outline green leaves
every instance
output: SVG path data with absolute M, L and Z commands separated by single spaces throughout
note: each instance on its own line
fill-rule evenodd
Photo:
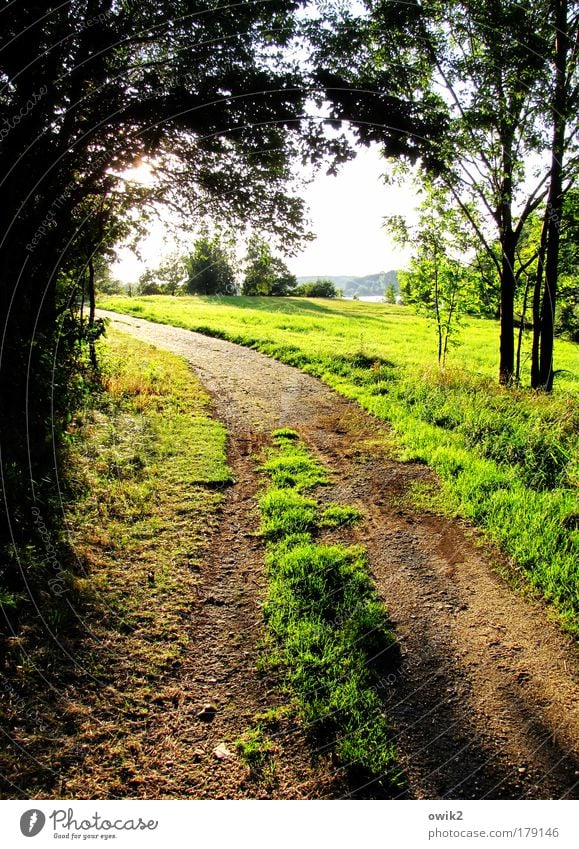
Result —
M 418 312 L 427 316 L 435 325 L 438 338 L 438 363 L 444 366 L 449 344 L 455 341 L 456 332 L 466 311 L 476 311 L 479 305 L 471 273 L 465 259 L 472 250 L 472 239 L 446 192 L 430 184 L 425 199 L 420 207 L 418 224 L 411 228 L 401 216 L 390 216 L 385 219 L 385 225 L 398 243 L 413 247 L 413 254 L 408 271 L 399 272 L 399 277 L 406 302 L 415 306 Z
M 224 239 L 217 234 L 211 235 L 205 234 L 195 241 L 193 252 L 186 260 L 186 266 L 187 280 L 185 288 L 189 294 L 212 295 L 227 295 L 236 294 L 235 272 L 232 246 L 226 243 Z
M 270 245 L 264 239 L 254 234 L 249 240 L 245 262 L 245 271 L 242 289 L 242 295 L 282 296 L 291 294 L 297 285 L 297 279 L 289 270 L 285 263 L 280 258 L 273 255 Z

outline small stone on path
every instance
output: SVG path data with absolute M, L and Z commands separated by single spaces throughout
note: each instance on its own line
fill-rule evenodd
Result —
M 217 712 L 217 707 L 212 704 L 205 704 L 202 709 L 197 715 L 198 719 L 206 722 L 210 722 L 214 719 Z
M 214 749 L 213 753 L 215 757 L 221 760 L 230 760 L 235 758 L 234 753 L 230 751 L 230 750 L 225 743 L 221 743 Z

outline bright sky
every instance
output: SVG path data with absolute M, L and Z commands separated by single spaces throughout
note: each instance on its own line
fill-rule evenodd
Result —
M 394 244 L 382 226 L 383 217 L 390 214 L 412 215 L 416 202 L 412 186 L 408 189 L 385 185 L 382 178 L 386 165 L 376 148 L 360 150 L 355 160 L 346 164 L 337 177 L 320 176 L 309 186 L 305 195 L 317 240 L 308 244 L 302 253 L 287 263 L 297 276 L 316 275 L 363 275 L 400 268 L 407 262 L 409 256 Z
M 409 255 L 395 245 L 381 226 L 383 217 L 390 214 L 412 215 L 416 202 L 413 187 L 386 186 L 381 178 L 387 165 L 375 148 L 361 149 L 354 160 L 345 164 L 336 178 L 320 175 L 305 189 L 304 196 L 310 212 L 311 228 L 317 237 L 313 242 L 307 243 L 302 253 L 286 260 L 290 270 L 298 276 L 349 275 L 359 276 L 404 267 Z M 119 251 L 119 261 L 113 267 L 113 274 L 125 282 L 135 282 L 146 266 L 157 267 L 164 255 L 183 248 L 183 243 L 179 244 L 179 234 L 157 224 L 152 227 L 150 235 L 139 247 L 144 261 L 140 262 L 131 250 L 125 249 Z

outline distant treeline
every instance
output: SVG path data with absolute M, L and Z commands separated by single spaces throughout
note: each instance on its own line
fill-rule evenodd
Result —
M 398 278 L 398 272 L 394 270 L 362 276 L 339 276 L 325 275 L 321 278 L 310 277 L 297 277 L 298 283 L 312 282 L 317 279 L 330 280 L 338 290 L 342 292 L 344 297 L 365 296 L 383 296 L 389 287 L 393 285 L 395 294 L 400 294 L 400 286 Z

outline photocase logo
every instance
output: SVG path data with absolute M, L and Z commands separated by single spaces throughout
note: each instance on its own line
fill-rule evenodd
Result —
M 29 837 L 33 837 L 39 834 L 42 830 L 46 822 L 46 818 L 43 812 L 37 809 L 32 809 L 25 812 L 20 819 L 20 828 L 23 835 Z

